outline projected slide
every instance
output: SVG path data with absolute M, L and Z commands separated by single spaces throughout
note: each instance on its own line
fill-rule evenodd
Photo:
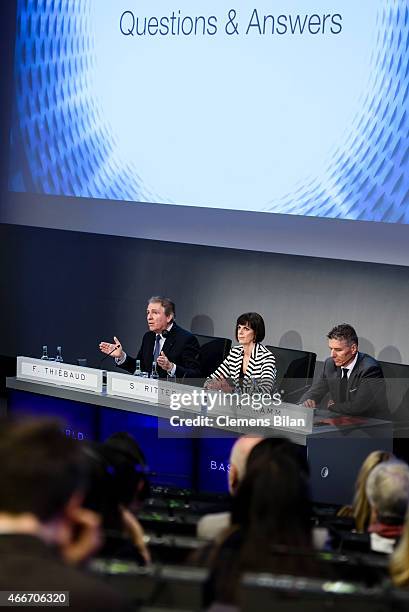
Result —
M 15 97 L 11 138 L 10 191 L 126 201 L 167 204 L 409 224 L 409 11 L 407 0 L 275 0 L 213 0 L 199 1 L 177 0 L 18 0 L 15 64 Z

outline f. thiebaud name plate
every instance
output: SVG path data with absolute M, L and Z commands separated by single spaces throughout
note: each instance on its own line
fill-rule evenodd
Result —
M 17 356 L 17 379 L 23 379 L 37 382 L 69 387 L 78 389 L 96 392 L 102 392 L 103 384 L 103 375 L 101 370 L 53 361 L 30 358 L 31 357 Z

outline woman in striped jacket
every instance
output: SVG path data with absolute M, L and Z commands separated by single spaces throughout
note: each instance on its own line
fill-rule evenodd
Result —
M 275 356 L 261 343 L 265 336 L 265 326 L 263 318 L 258 313 L 250 312 L 239 316 L 236 323 L 235 336 L 240 345 L 232 347 L 226 358 L 206 382 L 206 387 L 212 389 L 220 389 L 224 391 L 230 391 L 239 385 L 246 393 L 250 390 L 272 394 L 276 377 Z

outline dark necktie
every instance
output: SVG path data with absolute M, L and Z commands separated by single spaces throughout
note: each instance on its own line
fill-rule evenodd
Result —
M 153 361 L 156 363 L 160 353 L 160 345 L 161 335 L 157 333 L 156 337 L 153 356 Z
M 346 402 L 347 398 L 347 394 L 348 378 L 347 373 L 348 375 L 348 369 L 346 368 L 341 368 L 342 371 L 342 375 L 340 383 L 340 392 L 339 396 L 340 398 L 340 402 L 342 403 Z

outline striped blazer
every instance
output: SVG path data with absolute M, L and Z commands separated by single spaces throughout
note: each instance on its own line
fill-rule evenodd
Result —
M 275 363 L 275 357 L 264 345 L 257 343 L 254 347 L 244 377 L 243 388 L 249 388 L 256 385 L 258 391 L 269 393 L 273 391 L 277 373 Z M 224 361 L 210 377 L 213 379 L 219 379 L 223 378 L 232 380 L 234 384 L 238 384 L 243 357 L 244 350 L 243 346 L 239 345 L 232 348 Z

